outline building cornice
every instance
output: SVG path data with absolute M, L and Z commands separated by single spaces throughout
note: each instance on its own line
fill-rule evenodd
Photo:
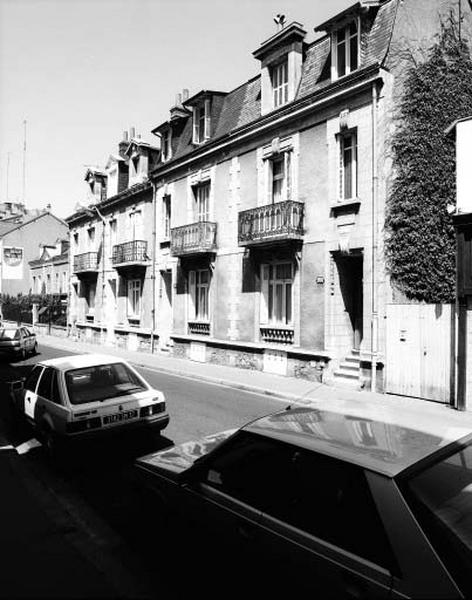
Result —
M 379 63 L 375 63 L 370 66 L 355 72 L 308 96 L 295 101 L 267 115 L 262 116 L 248 124 L 230 133 L 205 143 L 204 147 L 198 148 L 181 157 L 177 158 L 158 166 L 150 173 L 150 177 L 154 181 L 169 174 L 202 158 L 211 156 L 237 143 L 273 128 L 297 119 L 309 112 L 337 101 L 342 97 L 357 93 L 377 80 L 382 78 L 381 69 Z

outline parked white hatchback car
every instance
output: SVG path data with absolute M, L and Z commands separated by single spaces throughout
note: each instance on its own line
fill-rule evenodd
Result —
M 152 388 L 130 364 L 118 357 L 96 354 L 82 354 L 62 357 L 38 362 L 25 380 L 13 385 L 13 400 L 17 409 L 37 428 L 49 450 L 53 450 L 60 439 L 95 437 L 120 429 L 150 426 L 154 429 L 161 430 L 167 426 L 169 418 L 163 393 Z

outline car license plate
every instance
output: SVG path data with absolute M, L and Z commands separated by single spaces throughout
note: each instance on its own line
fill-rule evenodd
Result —
M 132 410 L 128 411 L 122 412 L 116 414 L 104 416 L 103 421 L 104 424 L 108 424 L 122 421 L 131 419 L 137 417 L 138 414 L 138 410 Z

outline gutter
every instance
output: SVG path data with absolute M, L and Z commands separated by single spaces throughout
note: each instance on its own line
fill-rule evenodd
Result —
M 254 134 L 269 130 L 278 125 L 284 124 L 290 120 L 302 117 L 306 113 L 318 108 L 324 104 L 337 99 L 342 95 L 351 94 L 373 83 L 382 76 L 379 72 L 380 65 L 376 63 L 360 72 L 355 73 L 356 77 L 349 77 L 338 81 L 327 89 L 320 90 L 310 97 L 301 99 L 284 107 L 279 116 L 274 119 L 274 114 L 265 115 L 256 121 L 242 128 L 238 131 L 227 134 L 211 145 L 206 143 L 204 152 L 200 146 L 172 164 L 167 163 L 151 172 L 150 177 L 156 179 L 164 176 L 201 158 L 209 156 L 230 145 L 244 140 Z M 349 83 L 363 79 L 354 86 L 349 86 Z

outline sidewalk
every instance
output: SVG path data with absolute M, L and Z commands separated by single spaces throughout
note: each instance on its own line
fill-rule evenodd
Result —
M 280 376 L 260 371 L 198 362 L 187 359 L 178 358 L 162 353 L 151 354 L 126 350 L 110 346 L 104 346 L 47 335 L 38 335 L 38 344 L 50 345 L 68 352 L 104 353 L 122 358 L 135 365 L 171 374 L 205 381 L 251 392 L 259 393 L 291 403 L 308 404 L 317 400 L 342 399 L 356 399 L 363 401 L 393 402 L 402 405 L 408 404 L 425 409 L 438 410 L 451 409 L 446 405 L 419 399 L 367 391 L 357 391 L 352 389 L 333 386 L 297 378 Z

